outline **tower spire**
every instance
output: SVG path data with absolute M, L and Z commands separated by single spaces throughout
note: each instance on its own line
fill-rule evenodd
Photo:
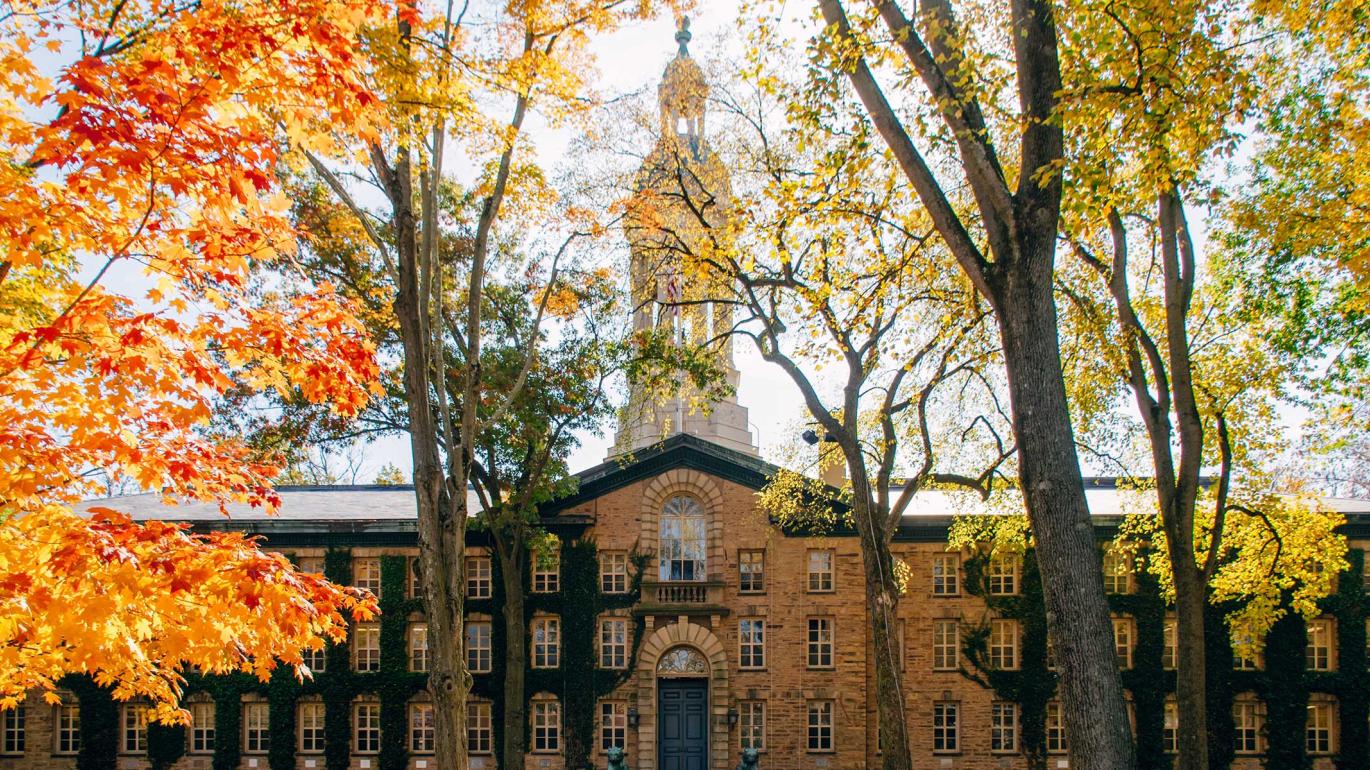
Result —
M 678 44 L 678 55 L 684 57 L 689 57 L 688 44 L 692 38 L 690 30 L 690 20 L 688 16 L 681 16 L 678 22 L 678 26 L 675 38 Z

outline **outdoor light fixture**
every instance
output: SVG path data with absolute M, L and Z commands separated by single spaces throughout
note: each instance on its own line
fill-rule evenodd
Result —
M 734 726 L 737 724 L 739 717 L 739 711 L 735 708 L 729 708 L 727 715 L 727 720 L 730 727 Z
M 633 728 L 638 728 L 640 717 L 637 707 L 628 707 L 627 714 L 628 725 Z

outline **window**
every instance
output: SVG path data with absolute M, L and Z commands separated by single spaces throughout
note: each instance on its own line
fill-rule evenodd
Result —
M 1014 595 L 1018 593 L 1018 586 L 1021 558 L 1018 554 L 1005 554 L 991 557 L 988 564 L 988 587 L 990 595 Z
M 1175 670 L 1177 667 L 1178 653 L 1177 622 L 1176 618 L 1168 618 L 1163 627 L 1163 639 L 1162 662 L 1163 670 Z
M 600 554 L 600 572 L 601 592 L 607 594 L 619 594 L 628 592 L 628 583 L 627 554 L 623 552 L 605 552 Z
M 353 586 L 363 588 L 379 596 L 381 589 L 381 571 L 379 558 L 372 557 L 360 558 L 353 558 Z
M 600 704 L 600 743 L 601 751 L 607 751 L 611 748 L 616 747 L 622 748 L 626 747 L 627 708 L 626 703 L 619 701 L 605 701 Z
M 1175 700 L 1168 698 L 1164 701 L 1163 720 L 1163 731 L 1162 736 L 1163 750 L 1167 753 L 1178 753 L 1178 706 Z
M 195 753 L 210 753 L 214 751 L 215 735 L 215 704 L 211 702 L 193 702 L 188 707 L 191 716 L 190 739 L 190 752 Z
M 1250 699 L 1240 699 L 1234 702 L 1233 709 L 1235 751 L 1239 754 L 1254 754 L 1259 753 L 1261 736 L 1264 718 L 1257 701 Z
M 1049 671 L 1053 671 L 1057 670 L 1057 662 L 1055 652 L 1055 647 L 1053 639 L 1048 632 L 1046 643 L 1046 665 Z
M 1318 619 L 1307 623 L 1306 667 L 1311 671 L 1332 671 L 1332 622 L 1327 619 Z
M 1002 753 L 1016 752 L 1018 748 L 1018 704 L 1009 702 L 994 702 L 991 707 L 991 751 Z
M 955 553 L 935 555 L 933 559 L 933 596 L 954 596 L 960 594 L 959 583 L 960 555 Z
M 1309 754 L 1329 754 L 1334 751 L 1333 736 L 1333 724 L 1335 720 L 1335 704 L 1330 702 L 1309 702 L 1307 709 L 1306 734 L 1306 749 Z
M 490 622 L 466 622 L 466 635 L 467 639 L 466 652 L 468 669 L 474 673 L 489 673 L 492 669 L 492 644 L 491 639 L 492 627 Z
M 409 668 L 410 672 L 425 672 L 429 670 L 429 649 L 428 628 L 426 623 L 410 623 L 408 630 L 408 646 Z
M 1133 656 L 1133 622 L 1131 618 L 1113 617 L 1112 622 L 1115 650 L 1119 668 L 1124 670 L 1132 668 Z
M 468 752 L 475 754 L 488 754 L 492 752 L 492 704 L 487 701 L 468 701 L 467 708 L 467 714 Z
M 600 620 L 600 667 L 608 669 L 622 669 L 627 667 L 627 620 L 623 618 L 606 618 Z
M 268 751 L 270 738 L 269 719 L 269 704 L 265 702 L 251 702 L 242 705 L 242 712 L 243 734 L 244 738 L 243 749 L 246 753 L 264 753 Z
M 739 554 L 739 593 L 756 594 L 765 593 L 765 553 L 761 550 L 741 550 Z
M 536 752 L 556 752 L 560 750 L 560 724 L 561 714 L 559 701 L 551 700 L 540 700 L 532 702 L 533 735 L 532 750 Z
M 433 753 L 435 744 L 435 733 L 436 727 L 434 706 L 430 703 L 410 703 L 409 708 L 409 719 L 410 751 L 420 753 Z
M 832 620 L 828 618 L 809 618 L 808 623 L 807 667 L 812 668 L 829 668 L 833 666 L 833 635 Z
M 0 743 L 0 753 L 9 754 L 23 754 L 26 749 L 26 706 L 21 703 L 12 708 L 3 712 L 3 739 Z
M 833 702 L 826 700 L 821 701 L 808 701 L 807 706 L 807 750 L 811 752 L 828 752 L 833 750 Z
M 830 592 L 834 590 L 834 582 L 833 565 L 834 553 L 830 550 L 809 550 L 808 555 L 808 592 Z
M 958 704 L 954 702 L 936 702 L 933 707 L 933 752 L 949 753 L 959 751 L 959 735 Z
M 555 668 L 559 666 L 559 619 L 555 617 L 534 618 L 533 625 L 533 668 Z
M 361 623 L 356 625 L 354 632 L 353 646 L 354 650 L 354 670 L 361 672 L 370 672 L 379 670 L 380 656 L 380 628 L 378 623 Z
M 59 754 L 73 754 L 78 752 L 80 748 L 80 716 L 79 705 L 63 703 L 56 707 L 56 740 L 55 751 Z
M 933 635 L 933 670 L 954 670 L 958 667 L 959 659 L 959 625 L 957 620 L 938 620 L 934 622 Z
M 701 581 L 706 579 L 706 519 L 703 508 L 694 498 L 686 496 L 674 496 L 663 507 L 659 523 L 660 571 L 659 576 L 662 581 Z
M 421 598 L 423 595 L 423 591 L 421 575 L 421 563 L 419 557 L 415 556 L 411 556 L 407 560 L 408 575 L 409 579 L 408 584 L 408 596 L 411 598 Z
M 324 573 L 324 561 L 323 557 L 317 556 L 296 556 L 294 562 L 297 570 L 301 572 L 320 574 Z
M 761 751 L 765 749 L 765 702 L 757 700 L 739 702 L 740 748 Z
M 353 752 L 363 754 L 378 753 L 380 748 L 380 706 L 378 702 L 372 701 L 366 701 L 353 704 Z
M 316 649 L 306 648 L 301 651 L 302 663 L 313 673 L 319 673 L 326 670 L 326 653 L 325 649 L 322 645 Z
M 739 621 L 739 666 L 743 669 L 760 669 L 765 667 L 765 619 L 753 618 L 746 618 Z
M 544 550 L 534 550 L 532 563 L 532 591 L 536 593 L 554 593 L 559 591 L 560 552 L 558 548 L 550 547 Z
M 324 751 L 325 734 L 324 730 L 325 706 L 321 701 L 300 702 L 297 707 L 297 719 L 299 735 L 299 752 L 304 753 L 320 753 Z
M 1068 750 L 1061 704 L 1056 701 L 1046 703 L 1045 718 L 1046 750 L 1051 753 L 1064 753 Z
M 992 667 L 1001 670 L 1017 670 L 1019 666 L 1019 621 L 1012 619 L 995 619 L 991 621 L 988 645 L 989 662 Z
M 125 704 L 120 706 L 120 719 L 121 729 L 120 752 L 125 753 L 138 753 L 145 752 L 147 748 L 146 730 L 150 708 L 143 704 Z
M 466 593 L 468 599 L 488 599 L 492 597 L 492 559 L 487 556 L 472 556 L 466 558 Z
M 1109 548 L 1103 555 L 1103 572 L 1105 591 L 1112 594 L 1128 594 L 1132 592 L 1133 572 L 1130 556 Z

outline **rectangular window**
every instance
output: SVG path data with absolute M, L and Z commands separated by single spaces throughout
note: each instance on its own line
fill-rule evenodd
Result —
M 1327 619 L 1318 619 L 1307 623 L 1306 665 L 1308 670 L 1324 672 L 1332 670 L 1332 622 Z
M 380 660 L 380 628 L 378 623 L 360 623 L 355 626 L 353 637 L 354 661 L 354 670 L 361 672 L 373 672 L 379 670 Z
M 559 550 L 551 549 L 545 553 L 536 551 L 533 555 L 532 576 L 532 591 L 536 593 L 554 593 L 559 591 L 559 578 L 560 556 Z
M 1133 618 L 1113 617 L 1112 623 L 1116 657 L 1119 668 L 1126 670 L 1132 668 L 1133 660 Z
M 808 701 L 807 706 L 807 751 L 812 752 L 829 752 L 833 750 L 833 702 L 828 700 Z
M 242 704 L 242 713 L 243 733 L 244 739 L 243 750 L 250 754 L 265 753 L 269 750 L 270 733 L 269 722 L 269 704 L 265 702 L 254 702 Z
M 421 564 L 418 556 L 412 556 L 407 558 L 408 584 L 408 596 L 411 598 L 421 598 L 423 595 L 423 590 L 421 576 Z
M 831 668 L 833 664 L 833 621 L 828 618 L 809 618 L 808 625 L 807 668 Z
M 761 669 L 765 667 L 765 620 L 758 618 L 744 618 L 739 621 L 739 666 L 743 669 Z
M 933 596 L 954 596 L 960 593 L 959 582 L 960 560 L 960 553 L 946 553 L 933 556 Z
M 996 702 L 991 705 L 991 751 L 1001 753 L 1011 753 L 1018 751 L 1018 704 L 1009 702 Z
M 294 560 L 295 566 L 298 571 L 307 573 L 322 574 L 324 571 L 324 558 L 320 556 L 297 556 Z
M 1163 639 L 1162 662 L 1163 670 L 1175 670 L 1177 666 L 1178 654 L 1177 622 L 1175 618 L 1168 618 L 1165 622 L 1163 628 Z
M 326 671 L 326 652 L 325 647 L 321 645 L 318 649 L 305 649 L 301 651 L 302 663 L 313 673 L 320 673 Z
M 1263 730 L 1263 715 L 1260 709 L 1260 704 L 1253 700 L 1237 700 L 1233 706 L 1233 711 L 1235 750 L 1237 754 L 1259 754 L 1260 748 L 1261 734 Z
M 434 752 L 436 724 L 434 706 L 430 703 L 410 703 L 409 708 L 410 751 L 418 753 L 430 753 Z
M 56 740 L 55 751 L 59 754 L 76 754 L 80 748 L 80 716 L 79 705 L 63 703 L 57 706 L 55 711 L 56 721 Z
M 989 661 L 991 666 L 1000 670 L 1010 671 L 1019 669 L 1019 621 L 1012 619 L 993 619 L 991 623 L 988 644 Z
M 626 703 L 619 701 L 605 701 L 600 703 L 600 741 L 601 751 L 607 751 L 612 747 L 626 748 L 627 708 Z
M 121 753 L 141 753 L 146 751 L 147 747 L 146 730 L 150 708 L 143 704 L 126 704 L 120 705 L 121 719 L 121 732 L 120 749 Z
M 561 718 L 559 701 L 534 701 L 532 705 L 533 733 L 532 751 L 537 752 L 558 752 L 560 748 L 560 724 Z
M 555 617 L 534 618 L 533 625 L 533 668 L 555 668 L 559 667 L 560 637 L 560 630 L 559 619 Z
M 378 753 L 380 749 L 380 703 L 370 701 L 355 703 L 353 709 L 353 749 L 355 753 L 364 754 L 371 754 Z
M 191 716 L 190 737 L 190 752 L 195 753 L 210 753 L 214 751 L 215 735 L 215 704 L 211 702 L 195 702 L 187 706 Z
M 740 749 L 746 749 L 765 750 L 765 731 L 766 721 L 765 702 L 757 700 L 739 701 L 740 721 Z
M 408 630 L 408 646 L 409 668 L 410 672 L 427 672 L 429 668 L 429 649 L 428 628 L 426 623 L 410 623 Z
M 954 670 L 958 668 L 959 660 L 959 625 L 957 620 L 936 620 L 933 626 L 933 670 Z
M 623 552 L 602 552 L 600 556 L 600 570 L 601 592 L 607 594 L 619 594 L 628 592 L 628 563 L 627 554 Z
M 468 752 L 474 754 L 487 754 L 492 753 L 492 704 L 487 701 L 469 701 L 467 705 L 467 714 Z
M 353 559 L 353 586 L 363 588 L 379 597 L 381 589 L 381 574 L 380 559 L 375 557 L 358 557 Z
M 959 731 L 958 704 L 954 702 L 938 702 L 934 704 L 933 717 L 933 751 L 940 753 L 950 753 L 959 751 Z
M 299 735 L 299 752 L 309 754 L 320 753 L 324 752 L 325 738 L 324 726 L 325 712 L 325 703 L 312 701 L 299 703 L 297 707 L 297 719 Z
M 1130 556 L 1113 549 L 1109 549 L 1104 552 L 1103 559 L 1104 584 L 1106 593 L 1117 594 L 1131 594 L 1133 589 L 1133 570 Z
M 1062 710 L 1060 702 L 1053 701 L 1046 704 L 1045 717 L 1046 750 L 1051 753 L 1064 753 L 1068 750 Z
M 1335 708 L 1334 704 L 1327 702 L 1308 703 L 1307 711 L 1306 732 L 1306 746 L 1308 754 L 1330 754 L 1334 752 L 1333 733 L 1333 725 L 1335 717 Z
M 492 597 L 492 561 L 490 557 L 484 556 L 466 557 L 466 591 L 468 599 L 488 599 Z
M 809 550 L 808 555 L 808 592 L 830 592 L 834 590 L 834 552 L 830 550 Z
M 627 667 L 627 641 L 628 629 L 627 620 L 623 618 L 605 618 L 600 620 L 600 667 L 607 669 L 622 669 Z
M 9 754 L 23 754 L 26 749 L 26 706 L 21 703 L 10 709 L 3 712 L 3 739 L 0 743 L 0 753 Z
M 466 632 L 467 642 L 466 646 L 467 668 L 474 673 L 489 673 L 492 669 L 492 627 L 490 622 L 466 622 Z
M 739 593 L 754 594 L 765 593 L 765 552 L 761 550 L 741 550 L 739 554 Z
M 1178 707 L 1176 701 L 1168 699 L 1164 702 L 1163 721 L 1163 731 L 1162 736 L 1163 750 L 1167 753 L 1178 753 Z
M 1021 556 L 1014 554 L 996 555 L 989 560 L 988 569 L 988 587 L 990 595 L 1016 595 L 1018 591 L 1018 585 L 1021 560 Z

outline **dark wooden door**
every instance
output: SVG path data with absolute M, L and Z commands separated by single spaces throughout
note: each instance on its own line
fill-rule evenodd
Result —
M 696 679 L 662 679 L 658 681 L 658 755 L 660 770 L 708 770 L 708 686 L 707 679 Z

